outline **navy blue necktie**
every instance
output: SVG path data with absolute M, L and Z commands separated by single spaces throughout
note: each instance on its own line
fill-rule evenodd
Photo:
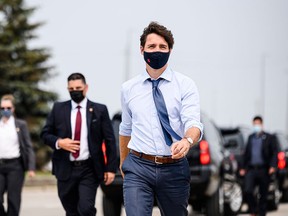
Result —
M 152 82 L 152 86 L 153 96 L 154 101 L 160 121 L 164 135 L 165 140 L 167 145 L 171 146 L 170 145 L 172 144 L 172 140 L 171 136 L 178 140 L 181 140 L 181 137 L 171 128 L 170 124 L 167 110 L 166 106 L 162 93 L 158 87 L 158 85 L 160 81 L 162 78 L 158 78 L 160 79 L 154 80 L 148 79 Z

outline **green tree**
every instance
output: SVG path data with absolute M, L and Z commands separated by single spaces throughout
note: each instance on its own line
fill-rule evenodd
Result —
M 29 18 L 36 8 L 29 8 L 25 5 L 23 0 L 0 0 L 0 96 L 8 93 L 13 94 L 16 100 L 16 116 L 27 121 L 30 131 L 36 154 L 36 162 L 38 170 L 49 158 L 49 149 L 41 143 L 39 134 L 49 111 L 51 102 L 57 99 L 57 93 L 46 91 L 40 85 L 56 74 L 52 75 L 52 67 L 47 64 L 47 60 L 51 57 L 47 48 L 33 48 L 29 47 L 29 42 L 37 37 L 33 32 L 44 23 L 39 22 L 35 23 L 29 23 Z

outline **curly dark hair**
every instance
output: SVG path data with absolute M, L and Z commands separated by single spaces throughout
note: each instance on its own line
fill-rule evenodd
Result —
M 165 27 L 166 26 L 161 25 L 156 22 L 151 22 L 143 31 L 143 33 L 140 38 L 140 44 L 143 48 L 145 46 L 146 40 L 148 35 L 152 33 L 154 33 L 158 35 L 163 37 L 168 44 L 170 50 L 171 49 L 172 49 L 174 44 L 174 40 L 172 32 Z

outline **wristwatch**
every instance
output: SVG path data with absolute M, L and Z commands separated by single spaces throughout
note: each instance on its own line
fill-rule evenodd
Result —
M 191 148 L 192 147 L 194 143 L 192 138 L 190 137 L 185 137 L 183 138 L 187 139 L 188 143 L 189 141 L 190 147 Z

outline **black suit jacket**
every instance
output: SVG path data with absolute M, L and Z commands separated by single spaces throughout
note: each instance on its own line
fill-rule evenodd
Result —
M 107 108 L 105 105 L 92 102 L 88 100 L 86 113 L 88 134 L 88 147 L 99 182 L 102 181 L 104 177 L 104 172 L 116 172 L 116 147 L 115 138 L 111 122 Z M 68 101 L 55 103 L 44 127 L 41 133 L 41 137 L 45 144 L 49 145 L 53 149 L 52 164 L 53 164 L 52 173 L 56 176 L 58 180 L 66 180 L 70 178 L 72 168 L 69 156 L 71 152 L 61 149 L 57 150 L 55 145 L 57 140 L 60 138 L 72 138 L 71 123 L 71 100 Z M 105 165 L 102 147 L 103 140 L 106 144 L 107 165 Z
M 31 140 L 29 132 L 28 127 L 25 121 L 19 119 L 15 119 L 15 123 L 18 139 L 20 147 L 20 155 L 23 167 L 25 171 L 30 170 L 35 170 L 35 155 L 33 149 Z
M 265 132 L 264 131 L 261 135 L 262 141 L 262 153 L 263 159 L 265 164 L 264 164 L 266 168 L 272 167 L 277 168 L 277 154 L 278 150 L 277 149 L 277 145 L 275 136 Z M 255 134 L 251 134 L 248 139 L 248 140 L 244 154 L 243 161 L 243 167 L 244 169 L 248 169 L 251 162 L 252 146 L 252 139 Z

